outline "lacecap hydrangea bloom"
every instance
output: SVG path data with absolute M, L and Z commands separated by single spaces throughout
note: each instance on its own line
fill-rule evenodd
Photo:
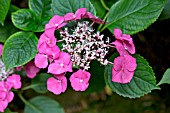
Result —
M 108 54 L 110 47 L 115 47 L 120 54 L 120 58 L 116 58 L 114 62 L 115 64 L 113 67 L 112 75 L 113 75 L 112 81 L 120 83 L 128 83 L 132 79 L 133 73 L 136 67 L 136 59 L 128 54 L 135 54 L 135 48 L 132 39 L 130 35 L 122 34 L 121 29 L 114 29 L 114 33 L 116 41 L 111 43 L 109 37 L 104 37 L 100 32 L 96 32 L 92 27 L 94 23 L 100 24 L 104 24 L 105 22 L 98 18 L 94 16 L 91 12 L 87 12 L 86 8 L 80 8 L 74 13 L 70 12 L 64 15 L 65 16 L 54 15 L 45 26 L 45 31 L 40 37 L 37 45 L 38 53 L 35 57 L 35 65 L 39 68 L 48 68 L 48 73 L 54 74 L 52 78 L 51 76 L 47 81 L 47 89 L 57 95 L 66 91 L 67 85 L 67 79 L 65 75 L 68 72 L 72 73 L 69 79 L 71 83 L 72 88 L 76 91 L 84 91 L 88 88 L 91 75 L 88 71 L 89 68 L 96 68 L 94 67 L 90 67 L 91 60 L 98 60 L 102 65 L 113 64 L 113 63 L 107 60 L 106 55 Z M 75 27 L 68 27 L 70 22 L 76 23 Z M 60 37 L 55 37 L 55 31 L 59 31 Z M 59 48 L 57 45 L 59 42 L 63 42 L 63 46 Z M 76 67 L 77 71 L 73 72 L 73 68 Z M 134 67 L 128 66 L 132 63 Z M 120 70 L 119 67 L 123 68 L 125 70 Z M 122 79 L 121 78 L 122 76 L 126 76 Z M 91 22 L 87 21 L 85 20 L 90 20 Z

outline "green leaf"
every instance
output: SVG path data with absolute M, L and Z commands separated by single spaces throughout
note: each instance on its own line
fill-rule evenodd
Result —
M 6 69 L 7 70 L 14 67 L 20 66 L 25 64 L 34 58 L 37 52 L 37 50 L 38 38 L 31 32 L 27 32 L 21 31 L 23 32 L 18 32 L 10 36 L 6 41 L 4 45 L 3 53 L 2 54 L 2 58 L 5 65 Z
M 0 23 L 3 24 L 5 19 L 7 15 L 10 4 L 11 0 L 0 0 Z
M 13 13 L 12 14 L 12 21 L 15 26 L 20 29 L 26 31 L 36 31 L 38 26 L 37 27 L 38 20 L 36 14 L 32 11 L 28 9 L 21 9 Z
M 10 35 L 18 31 L 19 30 L 15 27 L 14 26 L 12 23 L 8 22 L 4 22 L 4 26 L 1 26 L 0 24 L 0 42 L 4 43 Z
M 39 21 L 38 22 L 38 27 L 36 31 L 37 31 L 39 32 L 44 30 L 45 23 L 46 25 L 52 16 L 51 6 L 52 0 L 29 0 L 29 6 L 30 10 L 34 11 L 36 15 L 37 16 Z
M 36 92 L 41 93 L 47 93 L 48 92 L 46 84 L 47 84 L 47 80 L 50 76 L 51 78 L 51 74 L 43 73 L 38 74 L 34 79 L 32 79 L 31 85 L 36 87 L 32 87 Z
M 106 85 L 104 79 L 104 66 L 99 63 L 101 62 L 96 61 L 92 61 L 90 64 L 91 69 L 90 67 L 89 71 L 91 74 L 89 85 L 88 89 L 84 92 L 87 93 L 97 92 L 103 89 L 105 86 Z
M 168 69 L 167 69 L 163 76 L 161 80 L 158 84 L 158 85 L 165 84 L 165 83 L 170 84 L 170 68 Z
M 48 97 L 43 96 L 39 96 L 34 98 L 30 100 L 29 101 L 29 102 L 31 105 L 26 104 L 24 111 L 24 113 L 64 113 L 64 109 L 59 105 L 59 103 L 52 99 Z
M 170 6 L 169 8 L 170 4 L 170 0 L 167 0 L 167 1 L 166 5 L 165 5 L 163 10 L 159 18 L 161 20 L 165 19 L 169 19 L 170 17 Z
M 56 14 L 62 16 L 69 12 L 71 12 L 75 13 L 77 9 L 82 8 L 87 8 L 87 12 L 88 11 L 94 14 L 95 16 L 96 12 L 95 9 L 92 4 L 91 4 L 89 0 L 52 0 L 52 11 L 54 16 Z
M 120 0 L 114 4 L 111 8 L 108 15 L 107 22 L 110 24 L 104 25 L 106 26 L 102 29 L 108 28 L 112 33 L 114 28 L 120 28 L 123 32 L 124 33 L 128 34 L 132 34 L 136 33 L 145 29 L 150 25 L 156 21 L 156 20 L 159 16 L 165 4 L 165 2 L 166 0 L 130 0 Z
M 91 2 L 94 6 L 96 10 L 96 14 L 99 18 L 103 18 L 106 12 L 106 9 L 104 8 L 99 0 L 90 0 Z
M 152 69 L 149 65 L 147 61 L 142 57 L 139 55 L 133 55 L 134 58 L 135 56 L 137 63 L 137 67 L 134 73 L 134 75 L 130 83 L 125 84 L 115 83 L 117 82 L 112 82 L 112 65 L 107 65 L 105 68 L 105 81 L 108 86 L 115 92 L 120 95 L 124 97 L 135 98 L 143 96 L 146 94 L 150 93 L 152 89 L 156 89 L 160 88 L 156 85 L 156 82 L 154 74 Z

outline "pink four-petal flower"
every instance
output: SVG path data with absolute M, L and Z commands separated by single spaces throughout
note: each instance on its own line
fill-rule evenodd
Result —
M 62 75 L 56 75 L 54 79 L 54 77 L 50 77 L 47 81 L 47 89 L 57 95 L 63 92 L 65 92 L 65 91 L 67 87 L 67 80 L 65 76 L 63 75 L 65 74 L 60 74 Z
M 85 91 L 88 87 L 89 85 L 90 73 L 86 71 L 84 71 L 80 69 L 79 70 L 71 75 L 70 80 L 72 88 L 76 91 Z
M 136 59 L 129 55 L 122 55 L 120 56 L 116 58 L 115 57 L 114 64 L 114 65 L 112 69 L 112 80 L 113 82 L 124 83 L 129 83 L 131 80 L 134 74 L 134 70 L 135 70 L 137 66 L 136 61 Z
M 57 74 L 61 74 L 65 72 L 72 72 L 72 62 L 70 60 L 71 56 L 67 53 L 63 52 L 60 52 L 60 54 L 58 58 L 59 59 L 54 60 L 54 63 L 51 63 L 48 68 L 48 73 Z
M 119 47 L 121 47 L 120 44 L 122 44 L 125 50 L 127 50 L 129 53 L 134 54 L 135 52 L 135 47 L 133 43 L 133 41 L 130 35 L 126 34 L 122 34 L 122 31 L 121 30 L 116 28 L 115 30 L 114 28 L 114 35 L 117 40 L 115 41 L 119 40 L 118 41 L 121 43 L 115 42 L 111 44 L 115 44 L 116 48 L 120 54 L 124 54 L 123 53 L 121 53 L 125 51 L 121 49 L 123 51 L 120 51 Z
M 27 77 L 32 78 L 34 78 L 40 70 L 41 69 L 37 67 L 33 61 L 31 61 L 28 63 L 27 64 L 25 67 L 25 69 Z
M 20 75 L 16 74 L 12 74 L 12 76 L 8 76 L 7 81 L 9 83 L 13 85 L 11 86 L 15 89 L 17 89 L 21 88 L 21 79 Z

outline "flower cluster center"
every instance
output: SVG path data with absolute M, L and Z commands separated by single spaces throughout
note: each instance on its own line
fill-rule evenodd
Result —
M 95 33 L 94 34 L 94 30 L 89 26 L 89 22 L 86 21 L 81 23 L 79 22 L 78 21 L 77 27 L 73 30 L 72 34 L 69 33 L 68 28 L 65 28 L 64 31 L 60 31 L 61 36 L 66 43 L 67 44 L 63 45 L 63 49 L 61 50 L 66 50 L 71 56 L 71 61 L 72 61 L 74 66 L 79 66 L 85 70 L 88 70 L 90 67 L 90 63 L 92 60 L 96 60 L 100 62 L 101 64 L 106 65 L 108 64 L 107 58 L 106 60 L 105 57 L 109 50 L 109 48 L 107 45 L 109 42 L 109 38 L 108 38 L 104 41 L 103 37 L 105 36 L 100 34 L 99 32 Z

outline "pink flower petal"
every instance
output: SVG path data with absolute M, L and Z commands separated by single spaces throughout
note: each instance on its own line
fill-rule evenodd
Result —
M 4 81 L 0 81 L 0 100 L 4 100 L 6 98 L 7 92 L 6 94 L 7 88 L 6 90 L 5 82 Z
M 135 47 L 133 43 L 133 40 L 132 42 L 124 41 L 123 40 L 123 45 L 124 47 L 129 53 L 134 54 L 135 52 Z
M 104 23 L 104 21 L 99 18 L 95 17 L 92 13 L 88 12 L 87 12 L 84 17 L 84 18 L 88 18 L 92 20 L 94 22 L 100 24 Z
M 41 68 L 46 68 L 48 66 L 48 62 L 47 55 L 41 54 L 38 53 L 35 57 L 34 64 L 35 62 L 36 67 Z
M 8 103 L 12 101 L 14 97 L 14 93 L 10 91 L 8 94 L 6 100 L 7 98 Z
M 112 44 L 114 44 L 116 48 L 120 55 L 128 55 L 128 53 L 125 49 L 121 42 L 122 41 L 117 40 L 116 41 L 111 43 Z
M 37 48 L 40 53 L 44 53 L 45 54 L 46 53 L 45 49 L 48 47 L 52 47 L 56 45 L 56 39 L 53 33 L 52 35 L 49 31 L 51 30 L 48 30 L 41 35 L 39 41 L 38 39 L 38 44 Z
M 72 72 L 72 62 L 70 60 L 71 57 L 68 53 L 64 52 L 60 52 L 58 59 L 55 60 L 55 62 L 50 64 L 48 68 L 48 73 L 56 74 L 60 74 L 66 72 Z
M 65 67 L 60 65 L 62 64 L 58 63 L 51 63 L 48 67 L 48 73 L 55 74 L 60 74 L 65 72 L 65 69 L 62 67 Z
M 88 88 L 89 84 L 88 82 L 89 82 L 90 77 L 90 73 L 86 71 L 84 71 L 80 69 L 79 70 L 71 75 L 70 80 L 72 88 L 76 91 L 84 91 Z
M 9 83 L 4 81 L 1 81 L 0 84 L 0 100 L 5 100 L 7 97 L 9 92 L 12 87 L 12 84 Z
M 71 57 L 68 53 L 64 52 L 60 52 L 59 57 L 57 60 L 54 61 L 57 62 L 59 61 L 67 65 L 70 63 L 70 59 Z
M 86 14 L 86 8 L 79 8 L 75 13 L 75 20 L 79 20 L 83 18 L 82 17 Z
M 0 44 L 0 56 L 1 58 L 3 47 L 3 46 L 4 45 Z
M 58 58 L 60 54 L 60 50 L 58 46 L 55 46 L 51 48 L 47 48 L 46 51 L 46 52 L 48 56 L 51 60 L 54 60 Z
M 6 108 L 8 104 L 7 100 L 2 101 L 4 100 L 0 100 L 0 112 L 4 112 L 4 111 Z
M 59 80 L 60 80 L 62 84 L 61 83 L 62 87 L 62 92 L 65 92 L 67 87 L 67 77 L 66 79 L 65 74 L 61 74 L 56 76 L 55 77 Z
M 12 76 L 8 76 L 7 81 L 9 83 L 13 85 L 11 86 L 15 89 L 17 89 L 21 88 L 21 79 L 20 75 L 16 74 L 12 74 Z
M 66 65 L 62 62 L 58 61 L 60 62 L 55 62 L 50 64 L 48 68 L 48 73 L 57 74 L 61 74 L 65 72 L 72 72 L 72 65 L 71 61 L 70 64 Z M 70 70 L 70 68 L 71 68 L 71 69 Z
M 60 77 L 56 77 L 58 78 L 56 79 L 52 77 L 50 77 L 47 81 L 47 89 L 57 95 L 62 93 L 63 91 L 64 93 L 67 87 L 67 80 L 65 76 L 58 76 Z
M 122 31 L 120 29 L 116 28 L 114 30 L 114 35 L 116 39 L 122 40 Z
M 74 13 L 66 13 L 68 14 L 64 15 L 64 21 L 67 22 L 71 20 L 74 20 L 75 16 Z
M 122 34 L 122 38 L 124 41 L 133 42 L 133 41 L 130 35 L 128 34 Z
M 47 48 L 49 48 L 46 43 L 40 43 L 42 44 L 37 46 L 39 47 L 37 48 L 39 53 L 44 54 L 48 53 L 46 51 Z
M 45 29 L 45 31 L 49 29 L 54 29 L 55 27 L 55 29 L 61 24 L 64 22 L 64 17 L 56 15 L 54 15 L 50 20 L 48 24 L 46 24 Z
M 18 66 L 20 67 L 16 67 L 17 72 L 18 71 L 22 71 L 20 70 L 24 67 L 22 66 Z
M 71 61 L 70 62 L 68 65 L 66 70 L 68 71 L 66 72 L 72 72 L 73 71 L 72 68 L 73 65 Z
M 113 68 L 112 70 L 112 75 L 115 75 L 113 76 L 112 77 L 112 81 L 114 82 L 123 83 L 121 84 L 129 83 L 131 80 L 134 74 L 134 72 L 130 72 L 126 70 L 120 71 L 115 71 Z
M 36 67 L 34 62 L 32 61 L 28 63 L 25 67 L 25 69 L 27 77 L 32 78 L 34 78 L 40 70 L 38 67 Z
M 59 25 L 56 29 L 56 30 L 61 28 L 65 26 L 67 23 L 63 23 Z
M 128 70 L 129 71 L 134 71 L 135 70 L 137 66 L 136 61 L 136 59 L 129 55 L 128 55 L 123 56 L 126 58 L 126 62 L 124 64 L 124 68 Z

